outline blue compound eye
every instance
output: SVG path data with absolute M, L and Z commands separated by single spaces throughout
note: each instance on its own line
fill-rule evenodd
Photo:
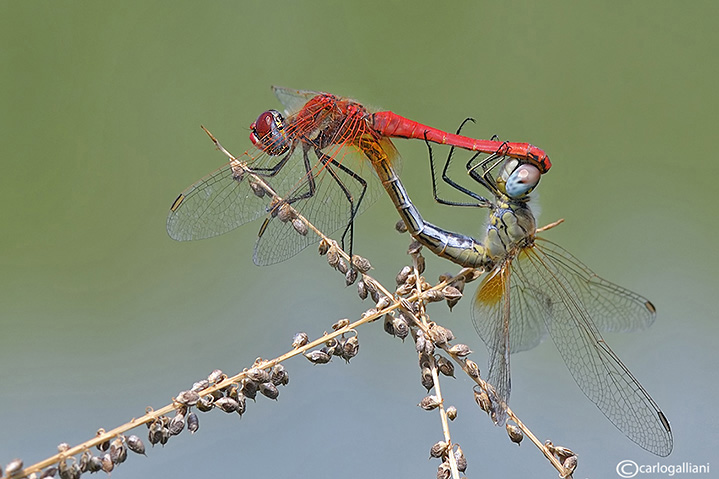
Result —
M 537 185 L 540 179 L 541 174 L 538 168 L 530 164 L 523 164 L 513 171 L 506 182 L 505 189 L 507 195 L 512 198 L 519 198 L 524 196 L 531 192 Z

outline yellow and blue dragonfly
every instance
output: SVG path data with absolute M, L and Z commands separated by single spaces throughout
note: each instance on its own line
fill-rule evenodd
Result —
M 535 217 L 530 208 L 529 195 L 539 182 L 542 173 L 534 164 L 499 154 L 486 156 L 474 155 L 465 165 L 471 178 L 491 193 L 491 198 L 484 197 L 454 181 L 448 174 L 454 148 L 450 150 L 442 172 L 443 181 L 471 198 L 468 204 L 439 199 L 431 146 L 428 142 L 435 200 L 443 204 L 481 207 L 489 210 L 489 222 L 482 239 L 444 230 L 424 220 L 389 162 L 384 159 L 392 145 L 380 142 L 374 147 L 364 146 L 380 179 L 412 236 L 432 252 L 465 267 L 478 268 L 486 272 L 473 302 L 472 315 L 475 328 L 489 350 L 488 380 L 495 388 L 491 395 L 498 425 L 504 425 L 507 417 L 506 409 L 511 390 L 510 354 L 535 347 L 547 336 L 551 337 L 571 374 L 583 392 L 620 431 L 644 449 L 661 456 L 669 455 L 674 445 L 669 422 L 655 401 L 603 339 L 600 331 L 628 331 L 646 328 L 655 320 L 656 309 L 648 299 L 599 277 L 567 251 L 551 241 L 538 237 Z

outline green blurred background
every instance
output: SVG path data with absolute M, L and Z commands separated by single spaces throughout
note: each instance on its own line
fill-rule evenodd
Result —
M 672 421 L 676 450 L 664 463 L 707 463 L 716 457 L 717 275 L 715 187 L 719 164 L 712 156 L 717 136 L 717 7 L 715 2 L 397 2 L 107 2 L 0 2 L 0 401 L 0 464 L 19 455 L 28 465 L 52 454 L 60 441 L 74 444 L 141 414 L 148 405 L 158 407 L 216 367 L 236 373 L 259 356 L 272 357 L 285 351 L 296 330 L 318 336 L 340 317 L 356 318 L 366 306 L 311 249 L 280 265 L 258 269 L 250 258 L 258 222 L 205 242 L 177 243 L 167 236 L 164 223 L 171 201 L 188 185 L 224 162 L 198 126 L 204 124 L 233 152 L 248 148 L 248 126 L 262 110 L 279 107 L 268 86 L 274 84 L 333 92 L 451 131 L 468 115 L 479 119 L 470 136 L 532 142 L 548 151 L 555 165 L 540 186 L 541 224 L 565 217 L 566 223 L 545 235 L 565 246 L 599 274 L 653 299 L 660 315 L 647 332 L 606 337 Z M 415 407 L 423 395 L 412 345 L 387 336 L 377 324 L 360 329 L 361 353 L 348 367 L 339 360 L 319 368 L 300 358 L 287 363 L 292 379 L 277 403 L 260 399 L 241 420 L 218 412 L 202 416 L 198 435 L 184 434 L 143 458 L 132 457 L 112 477 L 274 476 L 279 477 L 433 477 L 437 463 L 427 461 L 429 447 L 442 437 L 438 416 Z M 541 439 L 549 438 L 579 453 L 579 476 L 612 477 L 620 459 L 654 464 L 657 459 L 626 440 L 578 390 L 550 342 L 513 358 L 513 408 Z M 451 430 L 469 458 L 468 475 L 556 477 L 546 460 L 528 443 L 517 449 L 474 405 L 468 380 L 444 381 L 444 392 L 460 413 Z M 359 221 L 357 252 L 373 260 L 375 276 L 389 285 L 404 263 L 407 240 L 392 229 L 397 214 L 382 197 Z M 477 236 L 485 219 L 483 212 L 435 205 L 431 198 L 425 147 L 421 142 L 396 141 L 405 163 L 403 179 L 427 220 Z M 468 300 L 449 313 L 439 304 L 429 311 L 475 349 L 474 360 L 484 366 L 486 353 L 471 324 Z M 430 280 L 455 266 L 428 257 Z

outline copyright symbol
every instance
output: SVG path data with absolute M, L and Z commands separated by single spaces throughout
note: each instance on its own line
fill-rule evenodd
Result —
M 637 463 L 631 460 L 623 460 L 616 465 L 616 471 L 619 476 L 623 478 L 632 478 L 636 476 L 638 472 L 638 467 Z

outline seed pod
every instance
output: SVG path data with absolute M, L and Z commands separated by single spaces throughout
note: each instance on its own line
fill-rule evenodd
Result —
M 305 345 L 309 342 L 309 338 L 306 332 L 299 332 L 294 335 L 292 343 L 292 347 L 295 349 L 299 348 Z
M 431 369 L 427 367 L 423 367 L 421 374 L 421 381 L 422 385 L 426 388 L 428 393 L 434 386 L 434 382 L 432 374 Z
M 334 246 L 331 246 L 327 253 L 327 260 L 329 265 L 334 268 L 337 268 L 338 265 L 340 260 L 340 256 L 338 251 L 337 250 Z
M 287 203 L 283 203 L 283 204 L 279 206 L 277 216 L 280 221 L 284 223 L 288 222 L 296 216 L 294 211 L 292 207 Z
M 403 284 L 406 282 L 408 277 L 412 271 L 412 268 L 409 266 L 404 266 L 398 274 L 397 273 L 396 279 L 396 283 L 398 286 Z
M 414 240 L 410 243 L 410 244 L 407 251 L 407 254 L 411 255 L 415 255 L 420 253 L 422 246 L 418 241 Z
M 236 412 L 241 416 L 243 415 L 246 410 L 246 399 L 244 395 L 243 394 L 239 394 L 236 400 L 237 400 L 238 405 L 237 410 Z
M 71 468 L 71 464 L 68 464 L 68 459 L 62 459 L 58 464 L 58 470 L 60 479 L 72 479 L 73 472 Z M 75 458 L 71 456 L 72 465 L 76 464 L 75 463 Z
M 226 388 L 225 389 L 226 396 L 231 398 L 237 400 L 239 393 L 239 391 L 238 384 L 232 384 Z
M 344 258 L 339 258 L 338 263 L 336 267 L 337 270 L 343 274 L 346 274 L 350 269 L 347 263 Z
M 358 276 L 358 270 L 354 268 L 350 268 L 345 274 L 345 282 L 346 286 L 349 286 L 353 284 L 357 280 Z
M 100 451 L 104 452 L 108 450 L 110 445 L 110 441 L 108 440 L 106 441 L 105 441 L 96 445 L 96 448 Z M 99 430 L 97 435 L 101 434 Z M 104 433 L 104 429 L 103 432 L 101 433 Z
M 375 308 L 378 310 L 382 310 L 386 308 L 391 304 L 392 300 L 387 296 L 382 296 L 376 304 Z
M 478 379 L 480 376 L 480 371 L 477 364 L 473 361 L 468 359 L 465 359 L 465 368 L 467 373 L 471 378 Z
M 436 395 L 429 395 L 424 397 L 418 405 L 422 408 L 429 411 L 434 409 L 438 407 L 441 403 Z
M 440 458 L 445 456 L 449 447 L 448 443 L 444 441 L 439 441 L 432 446 L 430 450 L 430 458 Z
M 143 442 L 137 435 L 131 435 L 126 438 L 126 443 L 128 448 L 134 453 L 139 454 L 145 455 L 145 447 Z
M 212 384 L 216 384 L 222 382 L 227 376 L 220 370 L 218 369 L 214 369 L 209 375 L 207 379 Z
M 198 392 L 202 391 L 210 386 L 210 381 L 206 379 L 204 379 L 194 383 L 191 389 L 191 391 Z
M 345 318 L 338 321 L 332 325 L 332 329 L 335 331 L 346 327 L 350 324 L 350 320 Z
M 434 290 L 430 289 L 423 294 L 423 299 L 430 303 L 444 301 L 445 297 L 442 291 L 438 290 Z
M 448 409 L 447 407 L 446 413 L 449 420 L 453 421 L 457 416 L 457 411 L 456 407 L 452 406 L 451 405 Z
M 308 360 L 314 364 L 323 364 L 327 363 L 331 360 L 331 356 L 325 352 L 319 350 L 315 350 L 309 352 L 304 355 Z
M 260 383 L 268 382 L 270 379 L 270 374 L 266 370 L 258 368 L 252 368 L 247 371 L 247 377 L 251 380 L 255 382 Z
M 255 400 L 258 388 L 258 384 L 246 378 L 242 382 L 242 387 L 240 392 L 247 398 Z
M 453 333 L 448 329 L 436 324 L 432 324 L 430 331 L 430 336 L 433 340 L 433 341 L 438 347 L 454 339 Z
M 446 286 L 442 291 L 447 302 L 448 306 L 450 310 L 458 303 L 462 296 L 462 293 L 456 287 L 452 286 Z
M 484 271 L 482 269 L 472 268 L 463 268 L 457 275 L 462 275 L 467 283 L 471 282 L 479 278 Z
M 456 344 L 449 349 L 449 353 L 457 356 L 461 358 L 467 356 L 472 353 L 468 345 L 464 344 Z
M 256 196 L 260 198 L 264 197 L 266 192 L 264 188 L 253 178 L 251 177 L 248 181 L 252 191 Z
M 570 477 L 575 470 L 577 466 L 578 461 L 578 457 L 576 455 L 572 455 L 565 460 L 562 464 L 566 472 L 561 477 Z
M 421 330 L 417 330 L 417 333 L 415 339 L 415 348 L 418 353 L 419 353 L 423 352 L 425 348 L 426 338 L 424 334 Z
M 235 164 L 231 164 L 232 172 L 232 177 L 235 181 L 240 182 L 243 180 L 245 174 L 245 170 L 241 167 L 240 166 Z
M 360 299 L 364 300 L 368 297 L 368 293 L 367 289 L 366 284 L 363 280 L 360 280 L 357 284 L 358 295 Z
M 271 382 L 260 383 L 259 389 L 260 393 L 267 397 L 267 398 L 276 400 L 279 395 L 279 391 L 277 387 Z
M 194 412 L 190 412 L 187 417 L 187 426 L 189 431 L 193 434 L 199 429 L 199 419 L 195 413 Z
M 60 443 L 59 445 L 58 443 L 57 449 L 59 453 L 63 453 L 70 449 L 70 445 L 67 443 Z
M 319 254 L 322 255 L 326 255 L 330 247 L 330 244 L 324 239 L 322 239 L 319 244 L 318 249 Z
M 473 389 L 474 397 L 475 401 L 479 406 L 482 410 L 488 414 L 491 414 L 495 411 L 487 393 L 483 390 L 478 390 L 477 385 Z
M 355 254 L 352 258 L 352 263 L 356 269 L 363 273 L 367 273 L 372 267 L 370 262 L 365 258 Z
M 454 366 L 452 362 L 448 359 L 443 356 L 438 356 L 437 361 L 437 366 L 440 373 L 446 376 L 454 377 Z
M 401 317 L 394 318 L 393 325 L 395 335 L 399 338 L 403 340 L 409 335 L 410 328 L 405 319 Z
M 522 432 L 517 426 L 507 423 L 506 426 L 506 430 L 511 441 L 519 445 L 524 437 Z
M 232 413 L 236 411 L 238 407 L 238 401 L 229 397 L 224 397 L 215 401 L 214 406 L 218 408 L 227 413 Z
M 447 461 L 443 461 L 438 468 L 437 475 L 437 479 L 449 479 L 451 476 L 451 467 L 449 462 Z
M 153 446 L 161 441 L 162 435 L 162 428 L 163 428 L 161 420 L 155 420 L 151 425 L 148 432 L 148 439 L 151 445 Z M 109 457 L 109 453 L 107 456 Z M 103 467 L 104 470 L 104 464 Z
M 342 356 L 348 363 L 351 358 L 355 357 L 358 353 L 359 348 L 359 344 L 357 336 L 352 336 L 343 342 L 342 346 L 343 352 Z
M 199 399 L 199 395 L 196 391 L 187 390 L 179 393 L 175 399 L 176 402 L 187 406 L 192 406 L 196 404 Z
M 112 441 L 109 452 L 111 459 L 115 464 L 119 464 L 125 461 L 127 457 L 127 449 L 122 439 L 119 437 Z
M 108 455 L 107 453 L 102 456 L 101 460 L 102 464 L 102 469 L 105 473 L 109 474 L 114 468 L 114 464 L 109 454 Z
M 98 472 L 103 469 L 103 462 L 101 458 L 96 456 L 92 456 L 89 460 L 87 467 L 87 471 L 91 473 L 95 473 Z
M 197 409 L 202 412 L 208 412 L 213 408 L 213 404 L 215 399 L 210 393 L 208 395 L 200 397 L 196 405 Z
M 458 472 L 465 472 L 467 467 L 467 461 L 460 446 L 457 444 L 457 448 L 454 452 L 455 461 L 457 465 Z
M 53 466 L 44 470 L 40 476 L 39 475 L 40 479 L 54 478 L 58 471 L 58 467 Z M 0 474 L 1 476 L 2 472 L 0 469 Z M 97 472 L 95 471 L 90 471 L 93 472 Z
M 185 424 L 185 415 L 179 411 L 177 412 L 170 422 L 168 428 L 169 433 L 173 436 L 180 434 L 184 428 Z
M 289 383 L 289 374 L 282 364 L 278 364 L 273 367 L 271 374 L 271 379 L 272 383 L 278 386 L 280 385 L 284 386 Z
M 419 253 L 416 257 L 416 267 L 419 274 L 422 274 L 425 270 L 426 265 L 424 256 L 420 254 Z
M 17 473 L 21 470 L 23 469 L 23 465 L 24 465 L 22 460 L 18 458 L 12 460 L 7 464 L 5 468 L 6 473 L 7 477 Z
M 396 295 L 401 296 L 407 296 L 412 293 L 414 289 L 414 285 L 408 283 L 404 283 L 396 288 L 395 293 Z
M 553 446 L 550 450 L 557 458 L 563 461 L 573 456 L 576 456 L 574 452 L 570 449 L 562 446 Z
M 406 224 L 401 218 L 395 225 L 395 227 L 396 231 L 400 233 L 404 233 L 408 231 L 408 229 Z
M 365 318 L 369 316 L 373 316 L 378 314 L 378 310 L 375 308 L 369 308 L 369 309 L 365 311 L 362 315 L 362 318 Z
M 298 218 L 293 218 L 291 221 L 292 226 L 296 232 L 302 236 L 306 236 L 308 233 L 308 227 L 305 222 Z

